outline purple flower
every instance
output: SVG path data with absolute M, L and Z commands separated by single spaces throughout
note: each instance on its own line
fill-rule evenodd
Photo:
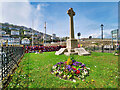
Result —
M 81 66 L 81 64 L 83 63 L 79 62 Z
M 72 60 L 72 62 L 75 62 L 75 60 Z
M 63 62 L 60 63 L 63 64 Z
M 54 65 L 54 66 L 58 66 L 56 65 L 58 64 Z
M 56 63 L 60 65 L 61 64 L 63 64 L 63 62 L 58 62 L 60 63 Z
M 71 69 L 70 67 L 69 71 L 73 70 Z
M 66 69 L 70 69 L 72 67 L 70 65 L 66 65 Z
M 61 64 L 59 63 L 61 62 L 57 63 L 57 64 Z
M 75 72 L 77 70 L 72 70 Z
M 80 63 L 76 61 L 76 64 Z
M 71 68 L 70 64 L 69 66 L 68 64 L 68 68 Z
M 73 63 L 74 66 L 76 66 L 76 63 Z
M 79 69 L 78 69 L 79 71 L 81 70 Z
M 81 67 L 84 67 L 85 65 L 86 64 L 82 64 Z

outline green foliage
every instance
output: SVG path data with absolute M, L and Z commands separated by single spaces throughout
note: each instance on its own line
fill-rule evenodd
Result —
M 77 80 L 77 82 L 67 81 L 66 81 L 55 76 L 50 73 L 51 69 L 52 66 L 59 62 L 64 62 L 70 57 L 63 55 L 55 55 L 55 52 L 45 52 L 42 54 L 37 54 L 33 53 L 25 54 L 25 55 L 20 64 L 19 68 L 17 68 L 16 72 L 13 76 L 12 80 L 9 85 L 8 88 L 21 88 L 25 87 L 32 88 L 117 88 L 118 84 L 118 57 L 115 56 L 111 53 L 98 53 L 94 52 L 89 56 L 82 56 L 74 55 L 74 59 L 78 61 L 79 62 L 83 63 L 87 66 L 85 67 L 90 67 L 90 73 L 88 77 L 87 77 L 85 81 Z
M 115 50 L 115 54 L 116 52 L 118 55 L 119 51 L 120 50 Z
M 74 55 L 70 55 L 70 59 L 73 60 L 74 59 Z
M 95 45 L 99 45 L 99 43 L 95 43 Z

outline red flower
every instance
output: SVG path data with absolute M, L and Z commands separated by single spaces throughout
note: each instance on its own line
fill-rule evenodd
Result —
M 67 62 L 68 61 L 64 62 L 67 63 Z
M 72 67 L 72 69 L 76 70 L 76 68 Z
M 81 72 L 78 70 L 77 69 L 76 74 L 79 74 Z

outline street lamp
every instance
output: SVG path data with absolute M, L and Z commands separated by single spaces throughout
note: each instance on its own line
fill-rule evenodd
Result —
M 78 38 L 79 39 L 80 39 L 81 33 L 80 32 L 77 34 Z
M 103 41 L 103 26 L 105 25 L 101 24 L 101 38 Z
M 105 25 L 101 24 L 101 38 L 103 41 L 103 26 Z M 102 52 L 104 52 L 103 49 L 103 43 L 102 46 Z

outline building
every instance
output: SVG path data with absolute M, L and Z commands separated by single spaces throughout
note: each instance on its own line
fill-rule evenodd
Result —
M 4 43 L 5 42 L 9 40 L 10 39 L 10 35 L 8 34 L 4 34 L 6 35 L 2 35 L 0 39 L 0 41 Z
M 7 34 L 6 33 L 5 31 L 1 30 L 0 31 L 0 36 Z
M 116 40 L 116 44 L 117 46 L 119 39 L 120 41 L 120 33 L 119 29 L 116 29 L 111 31 L 112 37 L 112 46 L 113 44 L 113 40 Z
M 23 26 L 23 30 L 28 30 L 29 32 L 29 28 Z
M 56 34 L 52 34 L 52 39 L 55 40 L 56 40 Z
M 57 35 L 56 34 L 52 34 L 52 40 L 60 40 L 60 38 L 55 36 Z
M 0 23 L 0 30 L 2 30 L 2 25 Z
M 20 35 L 19 31 L 11 30 L 11 35 Z
M 29 31 L 24 31 L 24 35 L 31 35 L 33 34 Z
M 8 45 L 13 45 L 11 44 L 16 45 L 20 45 L 20 38 L 9 38 L 8 41 Z
M 20 45 L 20 38 L 10 38 L 12 37 L 8 34 L 5 34 L 4 36 L 3 34 L 0 40 L 0 41 L 4 42 L 3 43 L 8 41 L 8 45 L 13 45 L 11 44 L 16 45 Z
M 21 44 L 25 45 L 26 44 L 30 44 L 30 40 L 28 38 L 24 38 L 23 40 L 22 38 Z
M 118 39 L 120 40 L 120 33 L 119 29 L 116 29 L 111 31 L 112 37 L 112 39 L 115 39 L 113 40 Z
M 50 38 L 53 36 L 46 34 L 44 40 L 48 41 L 52 39 Z

